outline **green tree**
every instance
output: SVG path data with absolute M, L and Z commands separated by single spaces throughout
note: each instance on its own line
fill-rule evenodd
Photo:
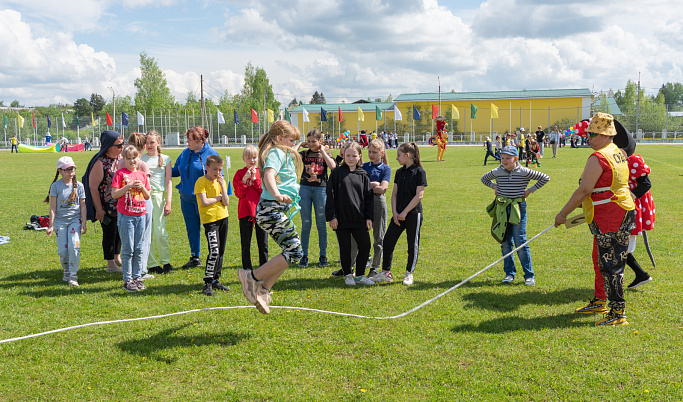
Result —
M 297 107 L 299 104 L 295 97 L 294 97 L 290 103 L 288 105 L 288 109 L 290 109 L 290 110 Z
M 620 109 L 625 113 L 635 111 L 637 96 L 638 91 L 636 83 L 630 80 L 629 79 L 623 93 L 620 90 L 615 93 L 614 97 Z
M 86 98 L 80 98 L 75 101 L 73 107 L 76 113 L 80 116 L 90 116 L 91 112 L 93 112 L 93 109 L 89 102 Z
M 683 103 L 683 84 L 679 83 L 669 83 L 663 84 L 658 93 L 664 96 L 664 104 L 671 105 Z
M 10 105 L 12 107 L 20 107 L 20 105 L 19 101 L 15 99 L 15 100 L 12 101 Z
M 281 103 L 275 99 L 274 92 L 264 69 L 259 67 L 255 67 L 249 62 L 245 68 L 245 73 L 244 84 L 239 97 L 241 111 L 246 113 L 253 109 L 260 113 L 263 113 L 264 95 L 265 91 L 265 103 L 267 108 L 277 113 Z
M 135 79 L 134 84 L 137 90 L 135 97 L 135 104 L 138 109 L 150 110 L 156 108 L 167 108 L 173 106 L 175 101 L 168 87 L 165 75 L 159 66 L 156 59 L 147 55 L 144 51 L 140 53 L 140 61 L 141 77 Z
M 96 114 L 100 112 L 104 107 L 106 103 L 101 95 L 92 92 L 91 97 L 89 103 L 92 109 L 92 111 Z

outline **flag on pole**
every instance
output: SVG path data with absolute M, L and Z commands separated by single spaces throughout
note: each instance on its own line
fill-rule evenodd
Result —
M 491 103 L 491 118 L 498 118 L 498 107 Z
M 4 124 L 4 128 L 7 129 L 8 125 L 8 119 L 6 115 L 3 115 Z
M 321 122 L 327 122 L 326 111 L 321 106 Z
M 396 121 L 402 121 L 402 115 L 399 109 L 398 108 L 397 104 L 395 104 L 393 105 L 394 119 Z
M 416 120 L 420 120 L 421 118 L 421 116 L 419 112 L 413 104 L 413 119 Z
M 471 105 L 471 117 L 472 119 L 476 119 L 476 112 L 477 114 L 478 107 L 472 104 Z
M 112 118 L 108 113 L 109 112 L 104 112 L 106 113 L 107 125 L 113 125 Z
M 339 106 L 338 117 L 338 121 L 341 123 L 343 120 L 343 115 L 340 107 Z
M 144 121 L 145 121 L 144 117 L 138 110 L 137 113 L 137 118 L 138 126 L 144 125 Z
M 94 128 L 94 124 L 95 125 L 93 112 L 91 112 L 92 127 L 93 126 Z
M 17 112 L 18 123 L 20 128 L 23 128 L 24 124 L 24 118 L 18 113 Z
M 303 114 L 303 122 L 310 122 L 309 117 L 309 115 L 306 109 L 304 108 L 302 108 Z
M 77 123 L 77 127 L 80 127 L 80 122 L 78 114 L 76 114 Z
M 436 119 L 439 113 L 439 110 L 438 105 L 432 105 L 432 120 Z
M 284 118 L 287 121 L 291 123 L 291 117 L 290 113 L 288 109 L 285 109 Z
M 36 128 L 35 115 L 36 114 L 32 113 L 32 124 L 34 129 Z
M 258 117 L 258 115 L 256 111 L 252 108 L 251 111 L 251 122 L 253 123 L 257 123 L 259 122 Z
M 267 120 L 269 124 L 274 122 L 274 114 L 273 110 L 267 109 L 266 108 L 267 112 Z
M 357 107 L 358 121 L 364 121 L 364 114 L 360 107 L 358 105 Z
M 219 110 L 217 110 L 217 123 L 220 124 L 225 124 L 225 121 L 223 113 Z
M 459 113 L 458 109 L 454 106 L 456 105 L 451 105 L 452 113 L 452 119 L 458 120 L 460 116 Z
M 47 117 L 47 121 L 48 129 L 51 128 L 51 120 L 49 114 Z
M 66 128 L 66 126 L 64 116 L 62 112 L 62 127 L 65 128 Z
M 127 127 L 128 125 L 128 121 L 129 115 L 127 113 L 123 112 L 122 113 L 122 125 Z
M 377 105 L 376 108 L 376 121 L 382 121 L 382 111 Z
M 236 110 L 233 111 L 234 119 L 234 124 L 239 124 L 239 122 Z

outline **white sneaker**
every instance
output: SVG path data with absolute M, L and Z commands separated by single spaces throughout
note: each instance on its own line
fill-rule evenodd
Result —
M 72 279 L 67 281 L 68 285 L 68 286 L 73 287 L 79 287 L 77 280 Z
M 349 286 L 355 286 L 356 282 L 356 281 L 354 278 L 353 274 L 349 274 L 345 276 L 345 284 Z
M 377 274 L 371 278 L 372 281 L 376 283 L 384 282 L 389 283 L 393 282 L 393 276 L 391 272 L 382 271 Z
M 366 286 L 375 285 L 375 282 L 363 275 L 364 276 L 357 277 L 354 279 L 357 284 L 368 285 Z
M 146 274 L 142 276 L 138 279 L 143 281 L 149 279 L 154 279 L 155 277 L 155 276 L 150 274 Z
M 506 275 L 502 281 L 502 283 L 510 283 L 514 281 L 514 276 L 510 275 Z
M 413 275 L 411 272 L 407 271 L 406 272 L 403 280 L 403 284 L 407 286 L 412 285 L 413 283 Z

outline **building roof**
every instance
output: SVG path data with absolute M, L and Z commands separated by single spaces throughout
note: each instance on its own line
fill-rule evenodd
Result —
M 363 112 L 374 112 L 378 106 L 382 110 L 389 110 L 393 109 L 394 103 L 392 102 L 367 102 L 365 103 L 351 103 L 329 104 L 310 104 L 300 105 L 290 111 L 290 113 L 302 113 L 304 108 L 309 113 L 320 113 L 320 109 L 322 108 L 327 112 L 337 112 L 340 108 L 342 112 L 357 112 L 357 108 L 360 107 Z
M 441 92 L 441 101 L 466 101 L 489 100 L 512 99 L 554 98 L 579 98 L 592 97 L 592 92 L 586 88 L 580 89 L 560 89 L 538 90 L 504 91 L 474 92 Z M 439 101 L 439 92 L 423 93 L 401 94 L 394 100 L 397 102 Z
M 607 100 L 609 113 L 613 115 L 623 115 L 615 99 L 611 96 L 607 96 L 606 99 Z

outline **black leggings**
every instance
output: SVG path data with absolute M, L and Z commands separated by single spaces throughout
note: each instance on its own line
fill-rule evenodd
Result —
M 405 221 L 400 222 L 400 226 L 395 224 L 393 218 L 390 223 L 384 238 L 384 245 L 382 269 L 390 272 L 392 263 L 394 249 L 399 238 L 405 229 L 407 232 L 408 258 L 406 266 L 406 271 L 411 272 L 415 270 L 419 252 L 419 248 L 420 230 L 423 218 L 421 213 L 413 213 L 407 215 Z
M 259 265 L 265 264 L 268 260 L 268 234 L 255 223 L 255 219 L 252 217 L 244 217 L 239 219 L 239 224 L 241 243 L 241 256 L 243 269 L 252 269 L 251 256 L 251 244 L 252 234 L 255 228 L 256 242 L 258 247 Z
M 370 254 L 371 244 L 370 235 L 365 227 L 360 229 L 336 229 L 336 233 L 340 251 L 340 262 L 344 275 L 352 274 L 351 243 L 352 236 L 358 246 L 358 253 L 356 257 L 356 276 L 360 276 L 365 275 L 365 268 Z
M 115 256 L 121 254 L 121 242 L 118 231 L 117 220 L 117 214 L 110 215 L 106 214 L 111 220 L 108 224 L 101 223 L 103 233 L 102 242 L 103 255 L 105 260 L 113 260 Z

